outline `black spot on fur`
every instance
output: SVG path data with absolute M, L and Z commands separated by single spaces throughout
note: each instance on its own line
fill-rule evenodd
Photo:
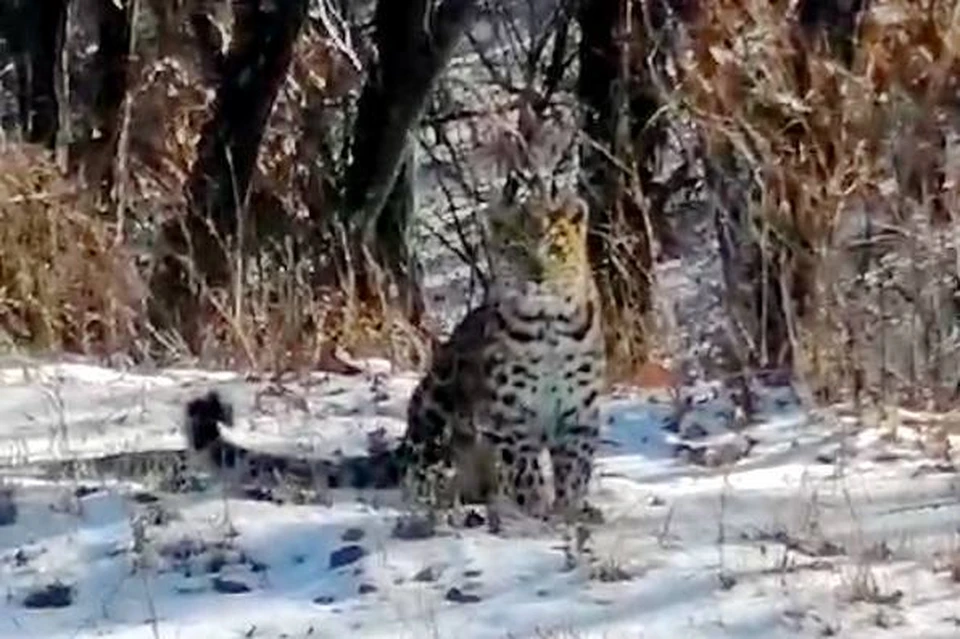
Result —
M 516 376 L 528 377 L 532 376 L 530 372 L 524 365 L 520 364 L 513 364 L 511 373 Z
M 543 309 L 539 309 L 538 311 L 532 314 L 525 314 L 519 311 L 516 312 L 516 317 L 522 321 L 530 323 L 535 322 L 542 322 L 545 318 Z
M 577 341 L 582 341 L 592 327 L 594 322 L 594 307 L 592 301 L 588 301 L 585 308 L 585 316 L 582 323 L 569 331 L 564 331 L 564 333 L 574 340 Z
M 516 329 L 508 328 L 507 333 L 510 339 L 522 343 L 529 343 L 539 338 L 539 334 L 535 332 L 533 333 L 526 332 Z

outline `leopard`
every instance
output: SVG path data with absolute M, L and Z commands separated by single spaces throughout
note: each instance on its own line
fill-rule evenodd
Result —
M 439 341 L 407 404 L 406 427 L 398 445 L 372 447 L 366 456 L 331 461 L 255 450 L 224 436 L 234 423 L 232 404 L 214 390 L 194 399 L 186 405 L 184 428 L 191 460 L 251 494 L 283 485 L 364 488 L 402 488 L 405 498 L 433 513 L 467 504 L 486 505 L 491 530 L 498 530 L 503 513 L 511 509 L 542 520 L 552 517 L 571 518 L 584 510 L 600 435 L 599 399 L 605 383 L 606 365 L 599 295 L 587 254 L 588 205 L 577 195 L 539 196 L 493 206 L 483 218 L 490 280 L 481 302 L 464 316 L 444 341 Z
M 589 208 L 582 198 L 566 193 L 554 198 L 543 196 L 493 208 L 485 218 L 491 282 L 481 303 L 466 315 L 436 351 L 430 365 L 413 392 L 407 412 L 405 487 L 415 501 L 430 508 L 448 508 L 467 503 L 486 503 L 491 529 L 498 530 L 503 512 L 511 509 L 541 520 L 556 516 L 568 521 L 588 507 L 585 500 L 599 442 L 601 422 L 599 400 L 605 382 L 606 364 L 599 295 L 588 257 Z

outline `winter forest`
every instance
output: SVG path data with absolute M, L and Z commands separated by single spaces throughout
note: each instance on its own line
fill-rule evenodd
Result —
M 960 443 L 960 189 L 960 2 L 940 0 L 0 0 L 0 584 L 0 638 L 441 637 L 607 638 L 960 636 L 960 487 L 951 447 Z M 578 194 L 589 206 L 587 254 L 598 289 L 608 365 L 603 438 L 592 494 L 605 519 L 580 540 L 540 529 L 507 536 L 454 528 L 425 539 L 399 539 L 392 523 L 401 507 L 378 490 L 334 491 L 315 504 L 225 496 L 202 476 L 192 490 L 173 490 L 158 479 L 185 448 L 180 425 L 186 400 L 216 385 L 237 404 L 231 436 L 255 446 L 332 458 L 364 453 L 403 434 L 409 393 L 447 333 L 482 299 L 490 281 L 482 218 L 502 197 L 523 197 L 537 184 Z

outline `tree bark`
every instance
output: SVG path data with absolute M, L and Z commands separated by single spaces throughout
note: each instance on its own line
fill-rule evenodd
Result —
M 751 368 L 785 367 L 792 366 L 794 355 L 788 329 L 789 313 L 795 313 L 797 320 L 803 317 L 812 285 L 808 258 L 770 236 L 765 243 L 750 211 L 750 178 L 731 149 L 707 161 L 708 184 L 715 204 L 715 218 L 728 296 L 730 316 L 742 337 L 742 365 Z M 794 70 L 795 78 L 800 94 L 810 89 L 808 56 L 822 45 L 846 65 L 852 64 L 860 14 L 867 8 L 868 0 L 801 0 L 797 8 L 798 24 Z M 784 280 L 788 297 L 784 297 Z
M 129 8 L 118 7 L 113 0 L 99 0 L 97 67 L 100 73 L 93 113 L 93 125 L 99 130 L 99 136 L 84 151 L 86 180 L 98 188 L 102 202 L 110 202 L 114 199 L 112 194 L 116 176 L 115 167 L 123 117 L 123 106 L 128 87 L 128 71 L 131 30 Z
M 352 146 L 352 159 L 345 177 L 344 223 L 348 230 L 356 293 L 362 302 L 371 302 L 380 295 L 374 272 L 381 269 L 399 286 L 417 288 L 411 272 L 402 273 L 400 254 L 407 250 L 395 244 L 404 241 L 409 214 L 407 202 L 410 196 L 397 191 L 413 188 L 413 179 L 397 180 L 403 172 L 409 147 L 409 134 L 420 118 L 430 93 L 475 13 L 477 0 L 446 0 L 431 12 L 428 0 L 379 0 L 374 19 L 377 56 L 360 96 Z M 403 298 L 420 294 L 416 289 L 400 292 Z
M 639 8 L 633 0 L 581 0 L 578 13 L 581 35 L 579 54 L 580 69 L 578 92 L 583 111 L 581 127 L 590 142 L 581 146 L 581 190 L 590 208 L 589 255 L 598 280 L 606 319 L 608 353 L 618 365 L 630 367 L 646 355 L 646 341 L 638 320 L 649 310 L 649 273 L 652 266 L 651 238 L 637 194 L 653 187 L 646 160 L 655 154 L 656 139 L 645 133 L 651 118 L 659 106 L 646 63 L 647 37 L 633 10 Z
M 60 68 L 60 54 L 65 35 L 68 0 L 14 0 L 5 10 L 6 16 L 4 33 L 14 57 L 15 70 L 17 78 L 17 95 L 20 127 L 26 140 L 31 143 L 40 144 L 52 150 L 56 145 L 59 126 L 59 100 L 56 88 L 56 78 Z
M 386 268 L 387 272 L 391 274 L 397 286 L 400 307 L 406 317 L 416 326 L 420 323 L 425 309 L 422 294 L 419 264 L 409 248 L 409 227 L 415 213 L 415 186 L 416 164 L 414 154 L 414 143 L 411 139 L 408 143 L 401 166 L 400 172 L 377 220 L 376 235 L 377 239 L 375 260 Z
M 168 223 L 163 230 L 165 249 L 170 253 L 163 258 L 153 285 L 157 304 L 154 320 L 164 325 L 179 325 L 184 333 L 196 334 L 191 325 L 197 321 L 196 294 L 190 274 L 180 259 L 189 251 L 189 259 L 208 287 L 219 288 L 229 283 L 229 254 L 245 239 L 239 236 L 240 216 L 245 206 L 264 128 L 291 61 L 294 44 L 307 15 L 307 0 L 286 0 L 280 3 L 261 0 L 236 0 L 234 4 L 235 20 L 231 47 L 223 63 L 221 79 L 210 118 L 202 129 L 195 162 L 185 188 L 189 208 L 184 225 L 179 219 Z
M 800 25 L 807 36 L 814 39 L 824 38 L 829 49 L 848 67 L 852 64 L 858 26 L 860 15 L 869 8 L 869 0 L 800 0 L 797 11 Z

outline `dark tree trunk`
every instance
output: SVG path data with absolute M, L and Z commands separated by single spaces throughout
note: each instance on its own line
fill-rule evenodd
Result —
M 409 213 L 406 201 L 411 197 L 396 190 L 414 188 L 412 179 L 397 180 L 403 171 L 409 145 L 409 135 L 424 110 L 429 94 L 474 15 L 477 0 L 446 0 L 431 12 L 428 0 L 379 0 L 375 14 L 375 41 L 378 55 L 360 96 L 352 146 L 352 160 L 345 178 L 344 219 L 349 232 L 357 296 L 364 302 L 376 300 L 379 294 L 374 271 L 381 270 L 399 286 L 415 288 L 401 292 L 401 297 L 418 296 L 419 292 L 413 272 L 397 270 L 405 260 L 397 257 L 407 251 L 397 242 L 404 242 Z
M 419 324 L 425 310 L 422 296 L 419 264 L 409 250 L 409 226 L 415 212 L 415 179 L 416 169 L 412 141 L 407 147 L 399 174 L 378 218 L 376 232 L 378 253 L 375 258 L 393 277 L 398 289 L 400 308 L 415 325 Z
M 14 0 L 4 10 L 4 24 L 0 25 L 13 55 L 17 80 L 17 95 L 20 126 L 25 138 L 29 142 L 43 145 L 50 149 L 55 148 L 59 126 L 59 109 L 56 78 L 60 68 L 59 62 L 65 34 L 68 0 Z
M 731 149 L 709 160 L 707 164 L 708 183 L 716 206 L 716 222 L 731 318 L 738 333 L 743 336 L 741 365 L 748 368 L 786 367 L 792 365 L 794 354 L 788 328 L 791 313 L 798 319 L 802 319 L 812 287 L 808 256 L 802 255 L 803 247 L 789 247 L 772 237 L 762 243 L 760 229 L 751 215 L 750 202 L 756 195 L 750 192 L 750 178 Z M 801 0 L 798 6 L 798 25 L 794 71 L 800 93 L 809 89 L 808 56 L 822 46 L 848 66 L 853 60 L 860 14 L 867 8 L 868 0 Z
M 762 369 L 789 365 L 792 360 L 792 346 L 787 328 L 787 309 L 780 284 L 784 266 L 790 264 L 788 257 L 772 238 L 762 247 L 758 229 L 752 216 L 749 202 L 753 199 L 749 174 L 731 151 L 706 160 L 707 183 L 714 208 L 714 215 L 727 295 L 728 315 L 737 335 L 739 364 L 742 370 Z
M 590 207 L 591 233 L 588 239 L 590 258 L 596 272 L 606 317 L 608 352 L 620 364 L 628 367 L 645 357 L 646 344 L 639 322 L 649 309 L 649 272 L 652 265 L 651 238 L 637 194 L 653 190 L 652 174 L 646 161 L 655 155 L 659 137 L 650 134 L 649 123 L 659 105 L 647 62 L 648 39 L 640 20 L 640 5 L 632 0 L 581 0 L 578 17 L 581 33 L 578 93 L 583 111 L 581 128 L 591 142 L 581 146 L 581 190 Z M 651 217 L 656 218 L 659 212 L 651 211 Z
M 223 62 L 221 81 L 209 119 L 202 129 L 195 162 L 185 189 L 189 210 L 184 225 L 177 219 L 163 229 L 165 249 L 170 252 L 162 262 L 154 282 L 156 305 L 154 320 L 166 326 L 178 324 L 185 335 L 196 335 L 191 325 L 197 321 L 195 292 L 190 275 L 180 259 L 189 251 L 188 259 L 208 287 L 219 288 L 229 283 L 229 251 L 236 250 L 241 212 L 245 206 L 264 128 L 291 61 L 294 44 L 306 17 L 308 0 L 269 2 L 265 0 L 238 0 L 233 3 L 235 21 L 231 48 Z
M 860 15 L 869 8 L 869 0 L 800 0 L 797 11 L 800 25 L 807 37 L 814 39 L 824 38 L 829 49 L 848 67 L 852 64 Z
M 627 0 L 582 0 L 578 17 L 581 31 L 579 54 L 580 69 L 578 92 L 583 112 L 581 127 L 587 137 L 602 148 L 597 148 L 592 144 L 584 145 L 581 155 L 583 189 L 591 209 L 591 222 L 594 228 L 602 231 L 590 235 L 590 255 L 596 266 L 603 268 L 606 262 L 606 230 L 611 222 L 608 204 L 618 201 L 621 195 L 624 179 L 617 167 L 608 159 L 607 153 L 617 158 L 621 155 L 623 138 L 620 132 L 626 114 L 627 102 L 625 87 L 625 51 L 618 38 L 618 33 L 623 31 Z
M 103 202 L 112 202 L 115 177 L 115 166 L 122 122 L 123 105 L 128 87 L 128 73 L 130 37 L 130 20 L 128 10 L 117 6 L 113 0 L 99 0 L 97 67 L 100 73 L 93 113 L 94 126 L 99 130 L 100 136 L 84 149 L 85 176 L 89 184 L 97 185 Z

